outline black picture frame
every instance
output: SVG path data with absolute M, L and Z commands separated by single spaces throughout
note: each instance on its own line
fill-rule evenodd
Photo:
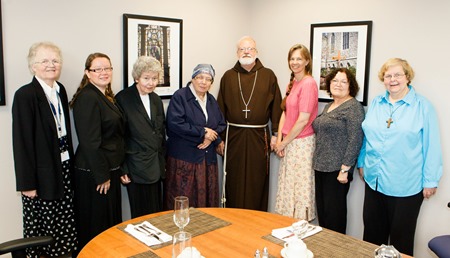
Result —
M 1 1 L 0 4 L 0 106 L 2 106 L 6 105 L 5 87 L 4 67 L 3 47 L 2 27 L 3 22 L 2 21 L 2 14 L 1 16 L 2 11 L 1 6 Z
M 154 57 L 160 61 L 163 69 L 163 75 L 155 91 L 161 98 L 170 98 L 174 92 L 182 87 L 182 42 L 183 20 L 179 19 L 129 14 L 123 14 L 123 25 L 124 63 L 124 87 L 132 85 L 134 81 L 131 75 L 133 65 L 139 56 L 145 55 Z
M 310 43 L 310 49 L 312 57 L 313 67 L 313 76 L 317 83 L 319 91 L 319 101 L 324 102 L 331 102 L 332 100 L 324 87 L 325 76 L 334 68 L 345 67 L 354 72 L 360 88 L 356 98 L 362 105 L 367 106 L 368 97 L 370 62 L 372 27 L 373 21 L 354 21 L 352 22 L 339 22 L 331 23 L 311 24 Z

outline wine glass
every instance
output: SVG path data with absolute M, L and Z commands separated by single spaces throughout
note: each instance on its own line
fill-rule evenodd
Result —
M 189 223 L 190 218 L 189 215 L 189 201 L 188 197 L 184 196 L 177 196 L 176 198 L 175 196 L 174 207 L 174 213 L 173 217 L 175 225 L 179 227 L 180 231 L 183 231 L 185 226 Z

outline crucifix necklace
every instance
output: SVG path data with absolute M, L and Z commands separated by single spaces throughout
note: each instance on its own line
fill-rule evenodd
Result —
M 394 120 L 392 119 L 393 115 L 403 104 L 403 103 L 397 107 L 393 110 L 392 111 L 392 106 L 390 106 L 390 117 L 389 117 L 387 121 L 386 119 L 387 127 L 388 128 L 390 128 L 391 124 L 394 123 Z
M 248 109 L 248 106 L 252 98 L 256 83 L 258 72 L 257 70 L 255 76 L 255 77 L 252 90 L 249 98 L 247 102 L 245 101 L 242 90 L 240 77 L 240 73 L 238 73 L 238 80 L 241 97 L 243 102 L 245 106 L 245 109 L 241 111 L 245 112 L 245 117 L 246 119 L 248 115 L 249 114 L 247 113 L 251 111 Z

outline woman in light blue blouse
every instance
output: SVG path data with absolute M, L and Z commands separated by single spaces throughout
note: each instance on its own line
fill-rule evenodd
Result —
M 366 182 L 363 214 L 364 224 L 364 240 L 377 244 L 391 244 L 402 253 L 413 255 L 415 229 L 420 208 L 424 198 L 428 198 L 435 194 L 442 172 L 442 156 L 437 115 L 431 103 L 421 95 L 417 94 L 415 90 L 410 84 L 414 76 L 414 71 L 405 59 L 391 58 L 381 67 L 378 77 L 385 84 L 386 92 L 373 100 L 362 125 L 365 137 L 358 161 L 361 176 Z

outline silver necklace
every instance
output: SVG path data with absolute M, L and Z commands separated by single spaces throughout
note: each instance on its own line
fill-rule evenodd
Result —
M 245 109 L 241 111 L 245 112 L 245 117 L 246 119 L 248 115 L 249 114 L 247 113 L 251 111 L 248 109 L 248 106 L 252 98 L 256 83 L 258 72 L 257 70 L 255 76 L 255 77 L 252 90 L 249 98 L 247 102 L 245 101 L 242 90 L 240 78 L 240 74 L 238 71 L 238 80 L 241 97 L 243 102 L 245 106 Z

